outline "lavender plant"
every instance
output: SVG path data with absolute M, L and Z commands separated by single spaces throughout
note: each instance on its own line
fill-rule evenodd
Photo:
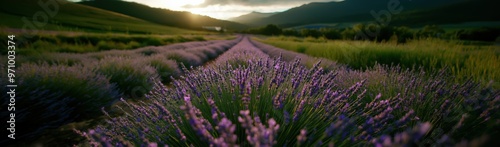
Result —
M 155 68 L 154 68 L 144 62 L 137 62 L 130 58 L 118 57 L 107 57 L 99 61 L 87 64 L 87 68 L 90 68 L 95 71 L 108 77 L 111 83 L 115 83 L 120 91 L 124 94 L 129 97 L 135 98 L 139 98 L 149 91 L 150 91 L 154 84 L 153 79 L 159 78 Z
M 107 57 L 118 57 L 133 58 L 140 57 L 140 54 L 134 52 L 129 50 L 107 50 L 109 51 L 105 51 L 90 53 L 88 53 L 83 56 L 85 56 L 96 59 L 101 60 Z
M 168 51 L 176 50 L 180 50 L 198 47 L 210 45 L 219 42 L 221 42 L 221 40 L 212 40 L 210 41 L 201 41 L 193 42 L 179 43 L 170 45 L 162 46 L 149 46 L 136 49 L 135 48 L 135 52 L 143 54 L 147 56 L 158 53 Z
M 495 113 L 499 107 L 499 92 L 492 89 L 481 87 L 473 83 L 450 84 L 439 74 L 424 78 L 418 76 L 408 76 L 410 72 L 393 69 L 378 69 L 381 74 L 373 78 L 382 77 L 381 82 L 365 77 L 370 74 L 378 74 L 377 71 L 349 75 L 350 71 L 341 70 L 333 71 L 325 71 L 318 62 L 311 68 L 302 67 L 300 60 L 289 62 L 267 58 L 259 58 L 262 52 L 244 40 L 218 59 L 215 66 L 195 69 L 173 82 L 173 88 L 169 89 L 160 83 L 146 96 L 150 103 L 142 102 L 133 104 L 124 101 L 131 111 L 122 117 L 110 118 L 107 125 L 100 126 L 87 132 L 79 132 L 93 144 L 124 146 L 128 145 L 215 146 L 292 146 L 296 145 L 315 146 L 338 145 L 343 146 L 364 145 L 411 145 L 440 144 L 437 140 L 449 136 L 448 142 L 456 143 L 471 136 L 484 134 L 495 135 L 499 132 L 481 130 L 477 132 L 477 128 L 486 129 L 497 128 L 500 117 Z M 230 64 L 220 64 L 231 60 L 230 56 L 245 60 L 245 66 L 234 66 Z M 388 84 L 390 88 L 375 88 L 381 84 Z M 459 132 L 469 132 L 474 134 L 463 135 Z
M 21 109 L 16 117 L 19 126 L 24 126 L 16 132 L 23 135 L 16 136 L 21 140 L 34 140 L 48 129 L 53 129 L 75 121 L 86 121 L 97 118 L 102 114 L 100 108 L 111 106 L 119 97 L 130 98 L 142 98 L 145 93 L 149 92 L 154 85 L 154 81 L 166 83 L 170 81 L 171 77 L 178 77 L 180 73 L 177 63 L 173 59 L 184 61 L 189 65 L 199 66 L 223 53 L 239 40 L 219 41 L 187 43 L 176 47 L 167 46 L 153 47 L 147 47 L 135 50 L 112 50 L 108 51 L 82 54 L 56 53 L 33 54 L 29 56 L 19 56 L 20 66 L 17 76 L 21 77 L 19 87 L 24 87 L 19 89 L 16 102 Z M 6 86 L 6 76 L 4 72 L 0 76 L 0 83 Z M 2 104 L 9 102 L 6 95 L 2 95 Z M 10 114 L 5 110 L 0 116 L 8 118 Z M 208 59 L 201 60 L 199 56 L 204 56 Z M 202 53 L 196 57 L 195 53 Z M 0 59 L 5 62 L 6 57 Z M 0 144 L 5 143 L 1 139 Z M 2 64 L 0 69 L 4 69 Z
M 182 50 L 162 50 L 162 54 L 166 55 L 168 57 L 167 58 L 175 60 L 181 64 L 182 64 L 187 67 L 195 67 L 199 66 L 208 61 L 217 57 L 239 41 L 242 38 L 236 38 L 238 39 L 227 41 L 218 41 L 206 46 L 190 48 Z
M 267 59 L 270 57 L 269 56 L 253 46 L 249 40 L 248 38 L 244 38 L 230 50 L 226 52 L 218 58 L 215 62 L 214 66 L 225 66 L 229 65 L 234 66 L 245 66 L 248 60 L 254 60 L 258 58 L 261 59 Z
M 72 53 L 38 53 L 36 54 L 34 53 L 28 56 L 19 56 L 21 57 L 17 60 L 18 64 L 29 63 L 34 63 L 41 64 L 46 63 L 52 65 L 63 65 L 72 66 L 78 64 L 82 64 L 87 62 L 91 62 L 92 59 L 88 58 L 85 55 Z
M 278 57 L 282 58 L 282 60 L 290 62 L 293 62 L 296 58 L 300 59 L 302 65 L 304 65 L 310 67 L 316 63 L 320 61 L 322 61 L 321 63 L 321 67 L 332 70 L 338 70 L 338 68 L 343 68 L 342 65 L 336 63 L 326 59 L 322 58 L 318 58 L 312 57 L 307 55 L 286 50 L 269 45 L 261 43 L 257 41 L 254 41 L 250 40 L 253 45 L 267 54 L 274 58 L 278 58 Z
M 221 41 L 207 46 L 191 48 L 185 50 L 198 56 L 205 62 L 218 56 L 238 42 L 238 39 L 234 39 L 236 40 L 226 41 Z
M 161 55 L 155 55 L 153 56 L 152 56 L 145 58 L 143 62 L 145 62 L 147 66 L 148 65 L 156 69 L 157 74 L 158 72 L 159 77 L 161 80 L 161 82 L 166 83 L 170 82 L 171 78 L 174 77 L 178 77 L 180 74 L 180 70 L 177 63 L 176 62 L 172 60 L 168 60 L 168 59 Z
M 159 51 L 158 47 L 143 47 L 145 48 L 138 49 L 137 48 L 136 53 L 139 53 L 145 56 L 151 56 L 159 53 Z
M 173 60 L 175 60 L 177 63 L 182 64 L 188 67 L 194 66 L 192 67 L 194 67 L 202 65 L 203 62 L 201 58 L 200 57 L 195 55 L 196 54 L 189 53 L 184 50 L 174 50 L 176 51 L 171 51 L 163 53 L 163 56 L 164 54 L 166 58 Z
M 224 41 L 226 40 L 212 40 L 208 41 L 197 41 L 193 42 L 179 43 L 166 46 L 159 47 L 162 49 L 167 50 L 187 49 L 197 47 L 203 46 L 207 46 L 218 42 Z
M 103 107 L 108 107 L 120 97 L 115 85 L 109 83 L 106 77 L 84 68 L 80 65 L 76 65 L 71 67 L 60 65 L 36 64 L 25 64 L 17 68 L 16 76 L 18 77 L 16 83 L 19 88 L 16 88 L 15 111 L 16 128 L 16 140 L 32 140 L 48 129 L 53 129 L 73 121 L 79 121 L 89 119 L 101 115 L 100 109 Z M 3 118 L 9 118 L 10 111 L 1 111 L 0 116 Z M 2 96 L 2 105 L 6 106 L 9 101 L 4 93 Z M 2 85 L 6 85 L 5 81 L 1 81 Z
M 374 97 L 378 99 L 399 103 L 399 108 L 405 111 L 396 111 L 400 116 L 407 115 L 400 112 L 402 112 L 410 110 L 416 119 L 428 121 L 433 125 L 435 129 L 440 131 L 438 135 L 447 134 L 454 138 L 474 139 L 469 133 L 482 134 L 484 133 L 491 134 L 499 133 L 488 129 L 499 125 L 491 118 L 500 118 L 500 116 L 490 113 L 492 111 L 497 111 L 500 105 L 499 100 L 499 91 L 494 89 L 490 86 L 483 87 L 471 80 L 461 83 L 449 82 L 453 80 L 453 76 L 450 76 L 444 68 L 440 72 L 434 73 L 425 73 L 423 69 L 412 70 L 408 69 L 404 70 L 397 66 L 384 66 L 378 65 L 364 72 L 358 71 L 347 71 L 339 72 L 338 79 L 334 81 L 340 85 L 349 85 L 361 79 L 366 79 L 367 95 L 376 96 L 379 92 L 384 94 Z M 433 139 L 439 137 L 430 135 Z M 370 99 L 364 101 L 370 101 Z

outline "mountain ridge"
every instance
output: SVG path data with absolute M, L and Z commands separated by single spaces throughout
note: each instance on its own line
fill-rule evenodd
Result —
M 372 11 L 376 13 L 383 11 L 387 11 L 389 7 L 394 7 L 403 9 L 402 14 L 410 11 L 434 8 L 470 1 L 473 0 L 458 0 L 454 1 L 440 0 L 427 0 L 411 1 L 389 0 L 384 1 L 362 0 L 347 0 L 338 2 L 337 1 L 327 2 L 316 2 L 305 4 L 265 18 L 254 20 L 253 25 L 259 25 L 261 26 L 269 24 L 275 24 L 286 27 L 318 23 L 332 23 L 355 22 L 362 22 L 377 21 L 372 14 Z
M 193 14 L 189 12 L 179 11 L 174 11 L 166 9 L 160 8 L 155 8 L 142 4 L 134 2 L 130 2 L 118 0 L 94 0 L 92 1 L 83 1 L 78 3 L 81 4 L 98 8 L 119 13 L 123 14 L 144 20 L 164 25 L 182 28 L 198 30 L 202 30 L 202 26 L 220 26 L 228 29 L 235 30 L 240 30 L 248 28 L 246 25 L 241 24 L 224 20 L 220 20 L 206 16 L 201 15 Z
M 271 16 L 279 13 L 280 12 L 269 13 L 265 13 L 253 11 L 250 13 L 249 13 L 236 17 L 230 18 L 227 20 L 244 24 L 251 25 L 256 20 Z

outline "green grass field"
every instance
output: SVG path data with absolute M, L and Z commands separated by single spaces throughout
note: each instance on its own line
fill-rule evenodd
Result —
M 488 22 L 484 21 L 480 21 L 476 22 L 468 22 L 462 23 L 448 24 L 444 24 L 438 25 L 442 28 L 447 32 L 450 32 L 462 30 L 478 29 L 483 27 L 487 27 L 496 28 L 499 26 L 500 26 L 500 21 L 492 21 Z M 420 29 L 422 28 L 418 28 L 416 29 Z
M 59 10 L 53 18 L 49 16 L 47 24 L 40 27 L 35 26 L 35 29 L 40 30 L 70 31 L 85 32 L 112 33 L 110 32 L 127 33 L 150 34 L 207 34 L 207 32 L 196 31 L 188 30 L 166 26 L 146 21 L 125 15 L 92 7 L 68 2 L 59 2 Z M 0 17 L 2 20 L 0 23 L 0 27 L 15 28 L 22 28 L 25 24 L 22 19 L 24 17 L 32 22 L 34 15 L 39 12 L 43 12 L 46 14 L 42 7 L 37 4 L 37 1 L 29 0 L 10 0 L 8 4 L 0 6 Z M 41 16 L 39 19 L 42 20 Z
M 495 87 L 500 86 L 500 46 L 486 45 L 467 45 L 460 41 L 448 41 L 433 39 L 414 40 L 404 44 L 398 44 L 389 42 L 383 43 L 377 43 L 365 41 L 311 41 L 307 39 L 280 37 L 272 37 L 265 39 L 261 39 L 260 41 L 285 49 L 302 53 L 317 57 L 321 57 L 333 60 L 347 65 L 355 69 L 365 69 L 373 66 L 377 63 L 389 65 L 394 64 L 398 64 L 404 68 L 415 68 L 422 67 L 428 71 L 435 71 L 446 67 L 450 73 L 452 73 L 457 81 L 461 81 L 470 78 L 481 83 L 488 84 L 492 80 Z

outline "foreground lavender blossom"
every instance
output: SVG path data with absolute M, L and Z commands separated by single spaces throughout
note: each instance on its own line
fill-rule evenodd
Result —
M 311 146 L 355 146 L 440 145 L 459 143 L 463 139 L 470 140 L 480 135 L 498 135 L 498 132 L 488 131 L 499 126 L 498 112 L 500 95 L 498 91 L 480 86 L 471 82 L 457 84 L 447 83 L 442 74 L 431 75 L 413 74 L 409 71 L 380 67 L 364 72 L 341 69 L 326 71 L 318 63 L 310 68 L 303 67 L 299 59 L 292 62 L 269 58 L 260 50 L 249 43 L 248 38 L 243 38 L 241 42 L 216 60 L 215 65 L 195 69 L 179 79 L 174 81 L 171 90 L 159 82 L 147 97 L 147 102 L 131 103 L 124 101 L 128 108 L 125 116 L 114 118 L 110 117 L 107 124 L 88 131 L 80 133 L 89 139 L 90 144 L 121 146 L 133 145 L 138 146 L 156 145 L 185 146 L 290 146 L 298 145 Z

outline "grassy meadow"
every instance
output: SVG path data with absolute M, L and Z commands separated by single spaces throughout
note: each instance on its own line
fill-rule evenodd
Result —
M 398 65 L 403 68 L 422 68 L 430 72 L 434 72 L 444 68 L 453 75 L 457 81 L 462 81 L 470 78 L 486 85 L 493 81 L 496 88 L 500 86 L 500 46 L 491 44 L 479 43 L 455 40 L 425 39 L 412 40 L 403 44 L 395 42 L 386 42 L 380 43 L 368 41 L 359 41 L 329 40 L 312 38 L 280 37 L 271 37 L 259 40 L 263 42 L 281 48 L 317 57 L 325 58 L 345 64 L 354 69 L 365 69 L 370 68 L 377 64 L 390 65 Z

